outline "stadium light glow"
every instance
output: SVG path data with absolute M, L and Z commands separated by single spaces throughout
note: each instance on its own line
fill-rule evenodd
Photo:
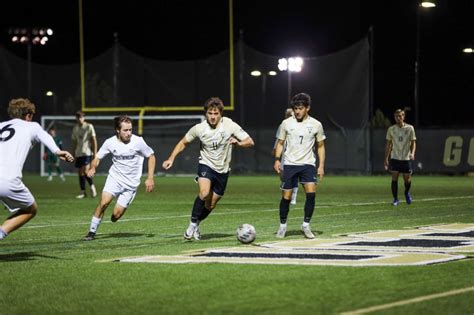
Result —
M 280 58 L 278 61 L 278 69 L 281 71 L 287 71 L 288 75 L 288 101 L 290 102 L 291 98 L 292 88 L 292 80 L 291 73 L 294 72 L 299 72 L 302 70 L 303 66 L 303 58 L 299 57 L 290 57 L 288 58 Z
M 464 48 L 463 51 L 464 53 L 469 54 L 474 53 L 474 49 L 470 47 L 466 47 L 468 48 Z
M 259 70 L 254 70 L 249 73 L 253 76 L 257 76 L 256 77 L 263 75 L 262 74 Z
M 436 7 L 436 3 L 433 1 L 422 1 L 420 5 L 422 7 L 427 8 L 431 8 Z

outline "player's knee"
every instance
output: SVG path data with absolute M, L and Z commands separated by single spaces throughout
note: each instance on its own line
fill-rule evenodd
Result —
M 112 214 L 111 219 L 112 222 L 116 222 L 120 219 L 121 215 L 119 214 Z
M 314 200 L 315 198 L 316 193 L 314 192 L 308 192 L 310 193 L 306 193 L 306 199 L 310 200 Z

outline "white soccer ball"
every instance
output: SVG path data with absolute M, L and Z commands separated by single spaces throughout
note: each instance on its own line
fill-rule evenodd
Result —
M 253 242 L 256 238 L 256 229 L 250 224 L 243 224 L 238 227 L 238 228 L 236 232 L 236 236 L 239 241 L 244 244 L 249 244 Z

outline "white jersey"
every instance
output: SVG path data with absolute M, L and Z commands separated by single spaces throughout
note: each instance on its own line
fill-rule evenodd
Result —
M 315 165 L 316 159 L 314 149 L 315 143 L 326 139 L 322 125 L 319 121 L 309 116 L 303 122 L 298 122 L 296 118 L 292 116 L 282 121 L 280 126 L 277 138 L 285 141 L 286 148 L 282 154 L 282 160 L 285 165 Z
M 32 122 L 20 119 L 14 119 L 0 123 L 0 176 L 4 179 L 8 179 L 21 178 L 24 163 L 30 150 L 35 143 L 40 142 L 46 146 L 50 151 L 55 153 L 60 150 L 50 135 L 36 122 Z
M 145 142 L 142 137 L 132 135 L 129 143 L 124 143 L 119 140 L 117 136 L 113 136 L 107 139 L 100 148 L 96 156 L 101 160 L 108 154 L 112 154 L 112 165 L 109 171 L 109 175 L 116 181 L 124 187 L 134 190 L 139 186 L 143 168 L 143 162 L 145 157 L 150 157 L 154 152 Z
M 391 158 L 393 159 L 405 161 L 410 160 L 410 151 L 411 141 L 416 140 L 416 137 L 414 127 L 411 125 L 404 123 L 403 127 L 399 127 L 396 123 L 388 128 L 386 136 L 386 140 L 391 141 L 392 143 Z
M 249 137 L 249 135 L 236 123 L 229 118 L 223 117 L 216 127 L 217 128 L 212 128 L 206 120 L 200 123 L 195 125 L 186 133 L 185 138 L 188 142 L 192 142 L 196 137 L 201 141 L 199 163 L 209 166 L 210 168 L 219 173 L 227 173 L 230 168 L 232 150 L 232 146 L 229 142 L 229 138 L 233 137 L 241 141 Z

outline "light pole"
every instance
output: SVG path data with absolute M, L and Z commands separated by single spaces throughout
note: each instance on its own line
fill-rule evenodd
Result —
M 421 10 L 427 8 L 425 9 L 436 7 L 435 1 L 421 1 L 418 5 L 417 9 L 416 26 L 416 51 L 414 69 L 414 115 L 415 121 L 414 123 L 417 128 L 419 124 L 419 77 L 420 55 L 420 38 Z
M 53 111 L 53 115 L 57 115 L 57 95 L 52 91 L 48 90 L 45 94 L 48 98 L 52 97 Z
M 11 37 L 11 41 L 14 43 L 24 44 L 27 45 L 27 96 L 31 99 L 32 81 L 32 71 L 31 67 L 32 61 L 32 45 L 46 45 L 49 39 L 49 37 L 53 35 L 53 31 L 51 28 L 25 27 L 13 27 L 9 29 L 9 33 Z
M 262 77 L 261 96 L 262 97 L 261 102 L 263 111 L 264 111 L 266 103 L 266 90 L 267 80 L 267 76 L 276 76 L 278 72 L 274 71 L 263 72 L 259 70 L 252 70 L 250 74 L 255 77 Z
M 299 72 L 302 70 L 303 64 L 303 59 L 300 57 L 291 57 L 289 58 L 280 58 L 278 61 L 278 69 L 281 71 L 287 71 L 288 75 L 288 84 L 287 88 L 288 94 L 288 104 L 291 100 L 292 90 L 292 72 Z

